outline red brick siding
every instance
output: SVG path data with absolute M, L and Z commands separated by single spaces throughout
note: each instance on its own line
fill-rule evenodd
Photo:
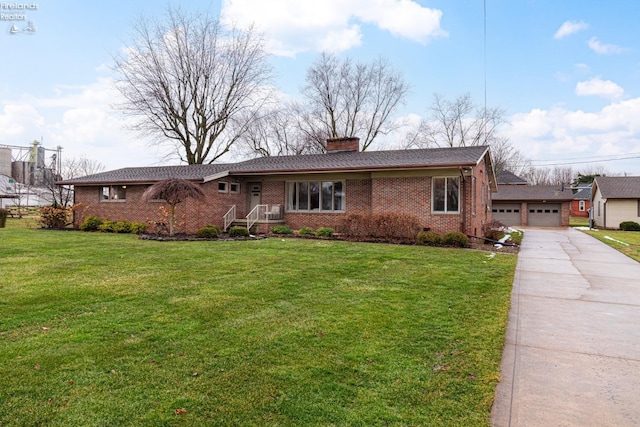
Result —
M 579 206 L 580 200 L 573 200 L 571 203 L 571 207 L 570 216 L 573 217 L 581 217 L 588 218 L 589 214 L 588 210 L 590 207 L 590 201 L 588 200 L 584 200 L 585 204 L 585 209 L 584 211 L 580 211 Z
M 126 191 L 126 201 L 100 201 L 101 187 L 94 186 L 88 187 L 75 186 L 75 201 L 78 206 L 74 218 L 74 226 L 79 227 L 87 215 L 94 215 L 104 219 L 116 221 L 135 221 L 148 224 L 152 232 L 155 223 L 164 223 L 168 225 L 168 205 L 163 202 L 151 202 L 145 203 L 140 200 L 148 185 L 128 185 Z M 218 193 L 218 181 L 203 184 L 202 188 L 206 195 L 204 201 L 196 201 L 190 198 L 176 206 L 175 217 L 175 232 L 180 233 L 194 233 L 200 228 L 208 224 L 223 226 L 223 216 L 231 206 L 235 204 L 240 208 L 246 206 L 246 185 L 241 184 L 241 193 Z
M 295 230 L 305 226 L 313 228 L 324 227 L 337 228 L 343 216 L 353 213 L 370 213 L 399 212 L 417 216 L 424 226 L 438 232 L 459 231 L 480 233 L 483 225 L 490 220 L 490 214 L 482 203 L 487 198 L 482 195 L 483 182 L 488 189 L 488 178 L 483 161 L 479 167 L 474 168 L 473 173 L 476 178 L 476 209 L 473 215 L 471 204 L 474 199 L 470 195 L 472 188 L 472 177 L 465 177 L 461 187 L 461 207 L 465 217 L 463 222 L 461 214 L 431 214 L 431 177 L 391 177 L 367 179 L 347 179 L 345 187 L 345 197 L 346 209 L 344 213 L 323 213 L 286 212 L 286 180 L 261 180 L 253 178 L 235 180 L 223 179 L 219 181 L 240 183 L 240 194 L 218 192 L 218 180 L 201 185 L 207 197 L 202 201 L 188 200 L 176 207 L 176 232 L 192 234 L 205 225 L 210 224 L 222 227 L 224 215 L 232 205 L 236 205 L 237 217 L 241 218 L 247 215 L 250 183 L 260 182 L 262 187 L 261 204 L 280 204 L 283 210 L 285 223 Z M 87 215 L 94 215 L 106 219 L 144 222 L 152 226 L 155 222 L 168 224 L 168 206 L 162 202 L 141 203 L 141 196 L 148 185 L 128 185 L 126 200 L 121 202 L 110 202 L 100 201 L 101 187 L 76 187 L 76 203 L 81 204 L 75 215 L 74 224 L 78 228 Z M 466 230 L 461 228 L 466 222 Z
M 362 214 L 371 212 L 371 202 L 372 198 L 371 191 L 371 180 L 361 179 L 357 180 L 346 180 L 345 187 L 346 192 L 345 197 L 346 206 L 345 213 L 327 213 L 285 212 L 285 222 L 293 229 L 298 229 L 305 226 L 315 229 L 319 227 L 328 227 L 336 229 L 340 223 L 341 218 L 348 214 Z M 283 193 L 283 205 L 285 199 Z

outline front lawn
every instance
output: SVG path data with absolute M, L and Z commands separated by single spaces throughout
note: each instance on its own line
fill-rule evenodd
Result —
M 586 233 L 594 237 L 612 247 L 632 258 L 640 262 L 640 232 L 636 231 L 603 230 L 602 230 L 582 230 Z
M 280 238 L 232 242 L 170 242 L 142 241 L 131 235 L 51 231 L 21 228 L 12 221 L 0 233 L 0 425 L 96 426 L 101 425 L 363 425 L 488 425 L 502 352 L 516 256 L 468 250 Z

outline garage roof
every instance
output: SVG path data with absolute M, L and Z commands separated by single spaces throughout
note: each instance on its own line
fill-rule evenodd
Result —
M 492 194 L 492 201 L 556 201 L 560 202 L 573 200 L 574 196 L 573 192 L 569 189 L 563 189 L 559 186 L 540 186 L 518 185 L 497 185 L 498 189 L 497 193 Z

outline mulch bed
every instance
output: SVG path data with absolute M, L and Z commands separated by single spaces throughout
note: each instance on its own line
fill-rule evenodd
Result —
M 329 238 L 321 237 L 317 237 L 310 235 L 284 234 L 264 234 L 247 237 L 230 237 L 224 234 L 216 238 L 199 238 L 194 235 L 178 234 L 171 236 L 164 234 L 158 234 L 142 233 L 138 238 L 142 240 L 169 241 L 232 241 L 255 240 L 269 238 L 295 238 L 321 240 L 334 240 L 369 243 L 399 244 L 408 245 L 415 245 L 415 242 L 403 240 L 395 239 L 358 238 L 358 239 L 349 238 L 339 235 L 335 235 Z M 499 248 L 491 244 L 486 244 L 480 239 L 470 239 L 469 245 L 468 249 L 504 253 L 518 253 L 519 246 L 503 246 Z

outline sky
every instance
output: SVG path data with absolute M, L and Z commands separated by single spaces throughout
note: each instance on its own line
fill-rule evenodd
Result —
M 478 106 L 498 107 L 506 111 L 500 133 L 537 166 L 571 166 L 575 171 L 598 167 L 617 174 L 640 175 L 640 32 L 636 22 L 640 14 L 640 2 L 628 0 L 456 0 L 257 0 L 121 1 L 44 0 L 35 2 L 6 0 L 0 3 L 0 145 L 29 146 L 35 139 L 49 150 L 61 146 L 63 159 L 84 157 L 98 161 L 108 170 L 124 167 L 167 164 L 167 148 L 156 147 L 125 128 L 129 120 L 114 108 L 120 97 L 114 86 L 113 57 L 128 48 L 137 18 L 164 19 L 168 5 L 190 11 L 206 11 L 223 22 L 243 26 L 253 24 L 265 35 L 275 75 L 274 85 L 288 98 L 298 98 L 309 66 L 323 50 L 359 61 L 369 61 L 382 57 L 404 75 L 412 90 L 394 119 L 428 117 L 435 93 L 451 100 L 468 92 Z

